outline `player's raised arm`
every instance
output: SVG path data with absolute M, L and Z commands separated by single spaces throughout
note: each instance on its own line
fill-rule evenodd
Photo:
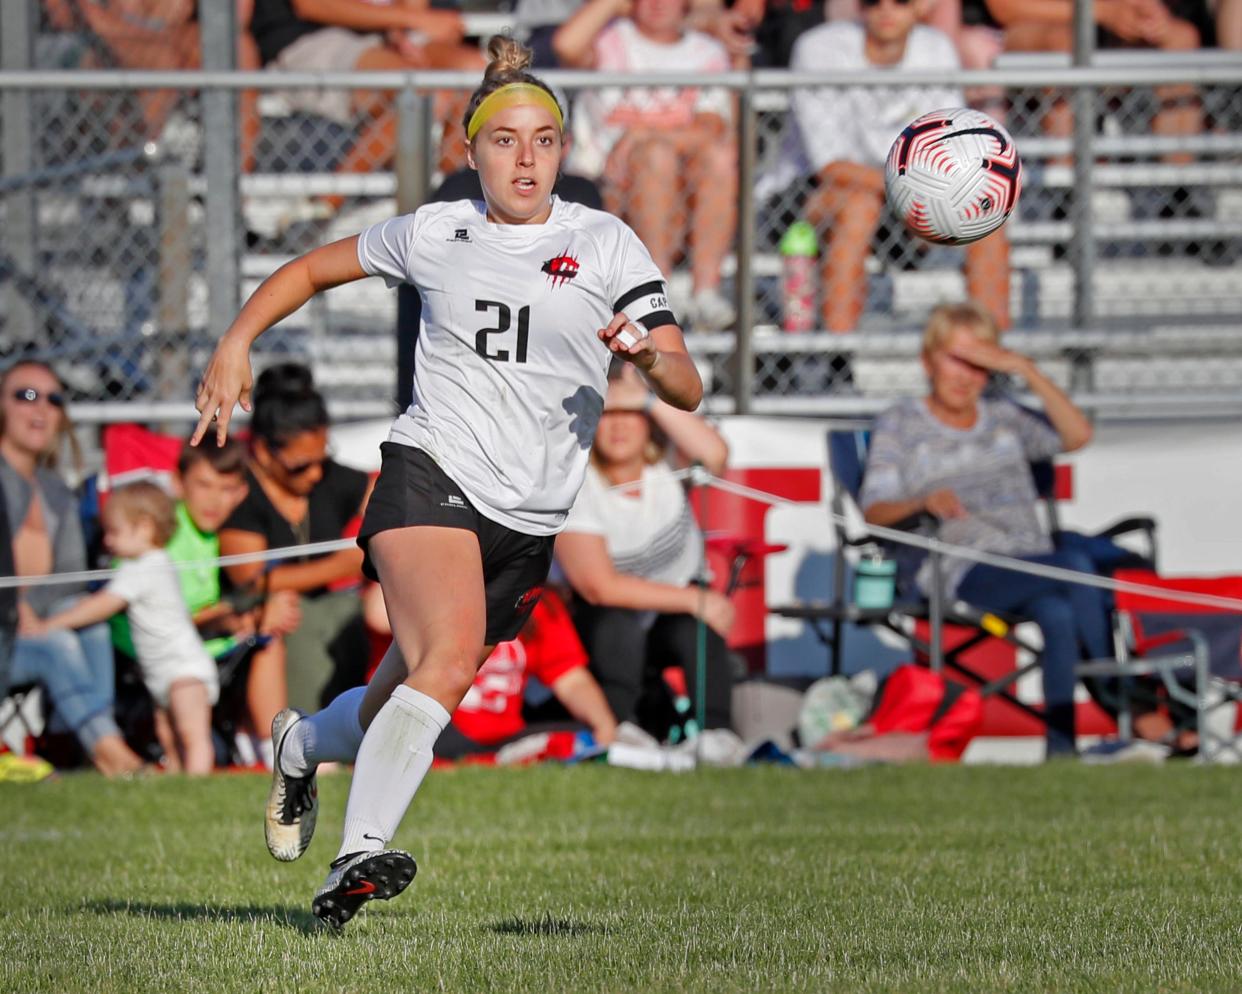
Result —
M 224 444 L 235 403 L 249 411 L 253 378 L 249 354 L 250 346 L 265 330 L 298 309 L 317 293 L 368 276 L 358 261 L 358 236 L 351 236 L 313 250 L 281 266 L 254 291 L 218 344 L 205 370 L 196 394 L 195 405 L 201 416 L 191 438 L 191 444 L 198 444 L 214 422 L 217 444 Z

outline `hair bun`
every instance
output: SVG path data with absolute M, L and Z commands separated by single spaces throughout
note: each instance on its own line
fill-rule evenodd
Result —
M 533 53 L 518 41 L 506 35 L 496 35 L 488 42 L 487 51 L 490 60 L 484 74 L 485 81 L 497 76 L 520 73 L 532 65 Z
M 293 394 L 309 392 L 315 389 L 312 370 L 306 365 L 298 362 L 283 362 L 268 367 L 258 376 L 254 390 L 256 403 L 262 398 L 282 394 Z

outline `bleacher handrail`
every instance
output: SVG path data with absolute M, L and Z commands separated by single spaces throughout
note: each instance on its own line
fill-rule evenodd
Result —
M 595 89 L 614 86 L 671 86 L 720 87 L 737 90 L 786 90 L 792 87 L 853 87 L 962 86 L 1055 87 L 1152 86 L 1173 83 L 1242 85 L 1242 63 L 1162 64 L 1155 60 L 1149 63 L 1122 66 L 1050 67 L 1025 69 L 943 70 L 889 70 L 869 75 L 856 72 L 814 72 L 771 69 L 709 73 L 678 71 L 645 72 L 640 83 L 632 73 L 591 70 L 549 70 L 541 74 L 548 83 L 574 89 Z M 474 89 L 480 80 L 476 72 L 437 70 L 384 71 L 182 70 L 0 70 L 0 89 L 19 90 L 90 89 L 101 90 L 168 89 L 244 89 L 267 90 L 325 88 L 385 90 L 418 89 Z

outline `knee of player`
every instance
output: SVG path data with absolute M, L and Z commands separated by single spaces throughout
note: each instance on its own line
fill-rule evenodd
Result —
M 477 673 L 478 663 L 477 654 L 460 648 L 432 650 L 409 667 L 411 677 L 417 673 L 424 682 L 429 681 L 449 695 L 463 696 L 471 686 Z

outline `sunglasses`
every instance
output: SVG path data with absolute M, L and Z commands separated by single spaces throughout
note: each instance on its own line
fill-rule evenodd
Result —
M 44 399 L 51 405 L 59 409 L 63 409 L 65 405 L 65 396 L 59 392 L 42 392 L 34 388 L 27 387 L 15 389 L 12 395 L 14 399 L 22 403 L 35 404 L 40 398 Z
M 314 468 L 323 466 L 326 462 L 328 457 L 308 461 L 303 463 L 293 464 L 286 463 L 276 451 L 271 451 L 271 455 L 274 461 L 287 473 L 292 476 L 299 476 L 304 474 Z
M 867 9 L 878 7 L 883 0 L 860 0 L 860 4 L 862 8 Z M 910 4 L 913 0 L 892 0 L 896 5 L 904 7 Z

